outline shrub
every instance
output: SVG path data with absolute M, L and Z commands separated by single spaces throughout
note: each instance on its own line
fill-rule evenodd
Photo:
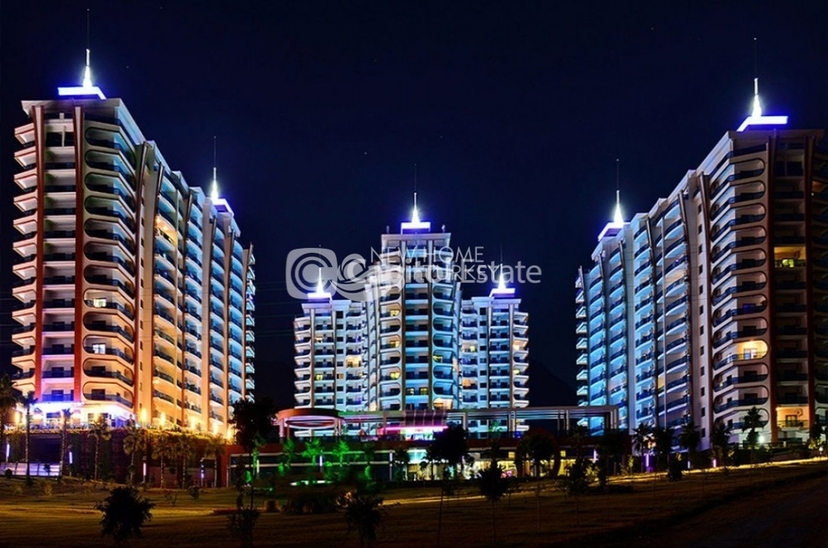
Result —
M 11 480 L 11 479 L 13 476 L 12 470 L 7 468 L 4 473 L 6 480 Z
M 243 508 L 239 507 L 228 515 L 228 529 L 233 537 L 239 540 L 241 546 L 252 546 L 253 536 L 253 532 L 256 522 L 261 514 L 256 508 Z
M 146 521 L 152 518 L 151 510 L 155 505 L 147 499 L 140 497 L 137 490 L 131 487 L 116 487 L 110 491 L 110 496 L 94 507 L 103 513 L 100 521 L 102 528 L 102 536 L 112 536 L 116 546 L 120 546 L 131 538 L 141 536 L 141 529 Z
M 344 509 L 349 533 L 352 529 L 356 529 L 359 536 L 360 546 L 373 542 L 376 538 L 376 529 L 382 520 L 384 513 L 382 506 L 383 499 L 377 495 L 356 491 L 351 491 L 337 498 L 337 504 Z
M 680 481 L 682 478 L 684 465 L 683 461 L 682 461 L 677 458 L 672 458 L 669 462 L 668 470 L 668 474 L 667 476 L 670 481 Z
M 196 485 L 191 485 L 188 489 L 188 494 L 194 499 L 198 499 L 200 495 L 200 488 Z
M 328 493 L 299 493 L 288 497 L 283 506 L 284 512 L 290 514 L 314 514 L 331 513 L 337 511 L 337 497 L 335 493 L 330 492 Z

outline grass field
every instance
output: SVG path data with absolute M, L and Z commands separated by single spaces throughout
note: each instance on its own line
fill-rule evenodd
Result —
M 473 484 L 463 485 L 459 494 L 444 503 L 440 545 L 448 547 L 489 545 L 506 546 L 545 546 L 555 544 L 592 545 L 619 541 L 690 518 L 704 510 L 727 502 L 763 492 L 762 504 L 772 504 L 774 488 L 820 477 L 828 473 L 826 459 L 731 470 L 727 476 L 718 471 L 688 473 L 680 483 L 667 482 L 662 473 L 615 479 L 614 484 L 632 486 L 632 492 L 606 494 L 597 492 L 581 496 L 577 501 L 554 489 L 552 482 L 544 483 L 540 498 L 540 518 L 533 484 L 524 484 L 522 490 L 496 504 L 493 517 L 492 506 L 477 494 Z M 108 495 L 106 490 L 86 484 L 65 484 L 60 493 L 56 485 L 51 495 L 44 495 L 42 483 L 26 491 L 21 480 L 0 480 L 0 548 L 54 546 L 66 547 L 111 546 L 113 541 L 100 536 L 99 514 L 93 506 Z M 152 520 L 144 529 L 144 537 L 131 542 L 132 547 L 234 546 L 234 541 L 226 528 L 227 517 L 213 514 L 214 509 L 233 508 L 236 494 L 232 489 L 204 490 L 197 501 L 181 491 L 174 506 L 159 490 L 149 490 L 145 495 L 156 503 Z M 378 534 L 376 546 L 436 546 L 439 509 L 439 487 L 408 488 L 384 491 L 386 513 Z M 359 546 L 355 532 L 349 534 L 342 514 L 294 515 L 263 513 L 255 530 L 255 546 Z M 493 524 L 497 535 L 493 544 Z

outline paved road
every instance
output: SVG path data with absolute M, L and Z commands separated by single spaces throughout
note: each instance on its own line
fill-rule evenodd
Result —
M 637 546 L 668 546 L 672 548 L 712 548 L 739 547 L 798 548 L 828 548 L 828 476 L 759 493 L 753 497 L 746 498 L 720 506 L 663 531 L 637 539 L 633 544 Z

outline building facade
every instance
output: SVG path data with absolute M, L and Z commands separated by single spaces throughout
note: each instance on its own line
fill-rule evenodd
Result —
M 618 405 L 620 425 L 631 432 L 641 424 L 677 428 L 692 420 L 700 429 L 703 447 L 709 447 L 712 428 L 718 423 L 730 427 L 733 441 L 744 441 L 748 431 L 744 417 L 755 406 L 762 416 L 761 442 L 796 443 L 807 440 L 812 423 L 828 424 L 828 157 L 816 150 L 822 131 L 784 129 L 785 117 L 763 117 L 760 112 L 748 118 L 739 130 L 726 133 L 697 169 L 688 172 L 667 198 L 658 200 L 649 212 L 636 214 L 626 223 L 619 216 L 602 231 L 590 265 L 579 269 L 576 281 L 576 335 L 578 396 L 580 405 Z
M 452 409 L 519 408 L 528 406 L 528 315 L 519 310 L 520 300 L 503 283 L 488 296 L 463 300 L 460 283 L 455 277 L 449 232 L 432 232 L 430 223 L 419 220 L 415 205 L 414 219 L 401 225 L 400 233 L 382 235 L 381 248 L 364 286 L 363 300 L 333 299 L 321 284 L 303 305 L 303 315 L 295 319 L 296 407 L 330 408 L 345 412 L 400 411 L 418 413 L 444 412 Z M 486 431 L 496 426 L 505 430 L 507 425 L 491 425 L 485 420 L 476 420 L 468 426 L 471 431 Z
M 12 292 L 18 303 L 12 317 L 19 325 L 12 337 L 18 347 L 12 362 L 20 371 L 15 381 L 16 389 L 37 399 L 38 421 L 56 421 L 61 409 L 73 409 L 72 423 L 85 424 L 103 415 L 116 422 L 132 419 L 142 424 L 170 425 L 225 434 L 231 404 L 238 399 L 252 396 L 254 385 L 254 259 L 251 246 L 244 247 L 232 209 L 215 188 L 209 196 L 171 169 L 153 141 L 147 141 L 120 99 L 105 99 L 99 89 L 90 85 L 77 88 L 61 88 L 63 99 L 22 102 L 30 121 L 14 132 L 22 148 L 14 154 L 21 171 L 14 177 L 18 191 L 13 199 L 20 212 L 13 225 L 19 234 L 13 245 L 20 258 L 12 268 L 20 280 Z

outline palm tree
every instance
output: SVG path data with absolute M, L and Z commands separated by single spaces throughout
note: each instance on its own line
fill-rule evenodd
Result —
M 743 419 L 743 429 L 747 428 L 749 430 L 746 440 L 746 444 L 749 448 L 751 452 L 751 463 L 755 465 L 755 452 L 758 445 L 759 434 L 756 430 L 764 425 L 761 413 L 758 408 L 754 406 L 746 414 Z
M 67 434 L 68 424 L 71 419 L 72 410 L 68 408 L 61 410 L 62 425 L 61 423 L 61 449 L 59 469 L 59 478 L 62 479 L 65 472 L 65 457 L 67 450 Z
M 15 407 L 19 401 L 10 378 L 6 373 L 0 377 L 0 451 L 3 455 L 5 461 L 5 452 L 6 432 L 5 428 L 8 415 Z
M 179 482 L 180 487 L 186 487 L 187 482 L 192 479 L 188 479 L 188 473 L 194 451 L 194 442 L 193 435 L 185 431 L 178 436 L 177 443 L 177 457 L 181 460 L 180 473 L 181 480 Z
M 134 421 L 129 421 L 125 429 L 125 435 L 123 441 L 123 448 L 125 453 L 130 456 L 129 477 L 129 485 L 134 485 L 135 481 L 136 460 L 139 455 L 143 458 L 146 452 L 147 438 L 147 434 L 146 430 L 142 428 Z
M 403 445 L 399 445 L 393 452 L 393 462 L 395 469 L 395 479 L 398 481 L 407 480 L 408 466 L 410 462 L 410 455 L 407 448 Z
M 634 431 L 633 440 L 633 448 L 638 454 L 641 460 L 641 467 L 643 472 L 645 462 L 644 455 L 650 448 L 652 441 L 653 430 L 650 424 L 646 423 L 640 423 Z
M 254 454 L 258 456 L 258 448 L 266 443 L 267 437 L 273 428 L 273 422 L 276 412 L 276 407 L 273 401 L 268 397 L 262 397 L 255 400 L 242 399 L 236 401 L 233 405 L 233 414 L 231 422 L 235 430 L 235 440 L 248 454 L 252 465 Z M 253 499 L 254 489 L 250 488 L 250 510 L 254 509 Z
M 111 441 L 112 433 L 106 418 L 101 414 L 96 421 L 89 425 L 89 436 L 95 439 L 94 473 L 94 478 L 96 481 L 99 477 L 100 449 L 101 441 Z
M 214 487 L 219 487 L 218 468 L 219 460 L 225 453 L 226 444 L 223 437 L 216 435 L 214 436 L 208 436 L 206 442 L 204 450 L 204 459 L 213 460 L 214 482 Z
M 661 466 L 662 459 L 665 463 L 665 465 L 669 465 L 670 456 L 672 452 L 674 433 L 674 429 L 671 427 L 662 427 L 658 426 L 653 429 L 653 434 L 654 446 L 657 457 L 657 469 Z
M 302 457 L 309 459 L 312 466 L 318 462 L 319 458 L 323 453 L 320 439 L 316 438 L 312 438 L 306 442 L 304 450 L 300 453 Z M 308 469 L 312 471 L 312 467 Z
M 32 416 L 30 411 L 37 401 L 33 392 L 29 392 L 22 401 L 25 407 L 26 428 L 25 433 L 25 448 L 26 470 L 26 481 L 27 485 L 31 485 L 32 482 L 30 474 L 30 445 L 31 423 Z
M 152 449 L 152 458 L 158 460 L 160 465 L 160 486 L 163 490 L 165 486 L 164 476 L 165 478 L 165 463 L 170 460 L 174 459 L 176 451 L 176 441 L 173 435 L 169 432 L 165 431 L 161 431 L 155 437 Z
M 683 448 L 687 450 L 689 461 L 695 465 L 698 447 L 701 441 L 701 436 L 697 426 L 695 425 L 692 419 L 683 425 L 679 433 L 679 443 Z
M 730 428 L 720 421 L 717 421 L 714 425 L 711 434 L 711 445 L 718 463 L 720 462 L 726 472 L 727 468 L 728 449 L 730 442 Z

